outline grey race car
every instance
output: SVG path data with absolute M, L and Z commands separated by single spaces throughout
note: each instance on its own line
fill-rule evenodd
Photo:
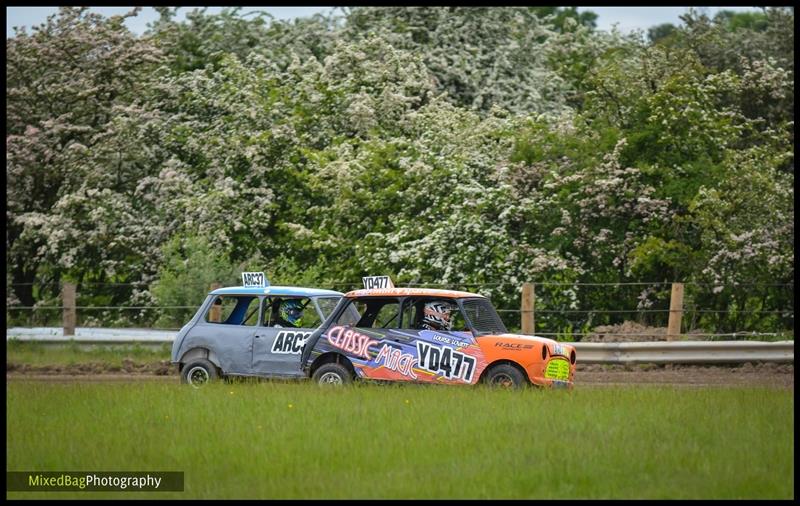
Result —
M 221 288 L 210 292 L 192 319 L 178 333 L 172 346 L 171 363 L 178 365 L 182 382 L 196 386 L 225 376 L 253 376 L 271 378 L 305 378 L 299 359 L 304 343 L 310 335 L 331 313 L 343 294 L 335 291 L 300 287 L 268 286 L 244 287 Z

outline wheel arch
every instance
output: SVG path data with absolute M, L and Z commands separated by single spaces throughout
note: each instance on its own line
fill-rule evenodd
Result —
M 342 354 L 334 351 L 330 351 L 323 354 L 316 358 L 309 369 L 309 377 L 313 376 L 314 372 L 321 366 L 327 363 L 338 363 L 345 366 L 350 372 L 355 379 L 357 376 L 355 369 L 350 360 Z
M 222 368 L 219 359 L 213 351 L 203 347 L 196 347 L 186 351 L 179 359 L 179 371 L 182 371 L 185 364 L 192 360 L 199 359 L 205 359 L 209 361 L 217 367 L 222 372 Z
M 484 383 L 487 374 L 490 369 L 495 366 L 500 365 L 509 365 L 517 369 L 522 373 L 524 378 L 529 385 L 533 383 L 530 378 L 525 368 L 520 364 L 511 360 L 507 359 L 500 359 L 492 362 L 485 367 L 481 374 L 479 378 L 478 383 Z

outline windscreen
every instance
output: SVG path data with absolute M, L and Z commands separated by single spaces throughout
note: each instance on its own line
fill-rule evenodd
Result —
M 479 335 L 490 334 L 498 334 L 507 333 L 507 330 L 499 316 L 488 299 L 480 299 L 467 299 L 462 301 L 462 305 L 466 317 L 470 322 L 475 333 Z

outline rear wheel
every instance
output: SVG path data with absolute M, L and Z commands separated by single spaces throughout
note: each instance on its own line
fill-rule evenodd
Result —
M 485 380 L 487 384 L 494 387 L 514 389 L 523 387 L 527 384 L 523 373 L 515 367 L 508 364 L 499 364 L 491 367 L 486 376 Z
M 195 359 L 184 365 L 181 374 L 181 378 L 182 382 L 190 385 L 196 388 L 200 387 L 217 380 L 219 377 L 219 373 L 215 365 L 206 359 Z
M 313 374 L 312 378 L 318 385 L 342 385 L 352 383 L 353 378 L 349 370 L 344 366 L 334 362 L 321 365 Z

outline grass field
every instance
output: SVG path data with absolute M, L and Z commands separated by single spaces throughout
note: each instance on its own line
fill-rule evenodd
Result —
M 37 365 L 66 365 L 82 363 L 99 362 L 120 367 L 124 359 L 134 360 L 140 362 L 153 362 L 170 359 L 171 344 L 151 345 L 97 345 L 83 346 L 73 343 L 61 345 L 11 340 L 7 342 L 7 363 L 15 363 Z
M 332 390 L 305 383 L 258 383 L 216 384 L 199 391 L 172 383 L 83 383 L 63 384 L 7 381 L 7 471 L 185 471 L 185 492 L 6 493 L 8 498 L 382 498 L 790 498 L 794 496 L 793 466 L 794 426 L 792 389 L 728 388 L 613 387 L 577 389 L 571 392 L 530 390 L 514 392 L 474 388 L 366 385 Z

